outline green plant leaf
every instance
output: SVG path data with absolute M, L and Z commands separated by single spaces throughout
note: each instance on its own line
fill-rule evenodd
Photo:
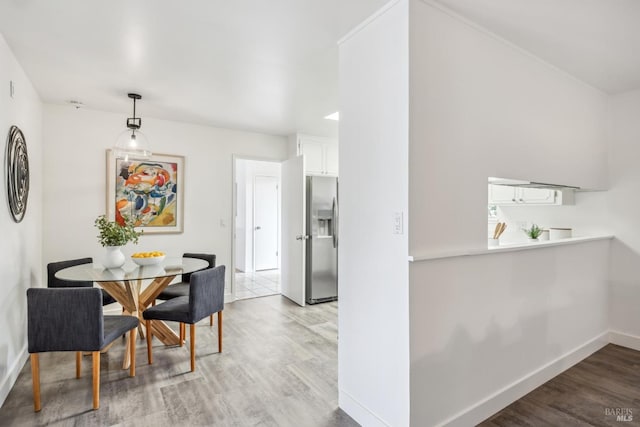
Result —
M 125 223 L 124 227 L 115 221 L 110 221 L 106 219 L 105 215 L 101 215 L 94 221 L 94 225 L 99 231 L 98 240 L 102 246 L 122 246 L 131 241 L 135 244 L 138 244 L 138 239 L 143 233 L 143 231 L 136 232 L 133 221 L 130 217 L 125 217 Z

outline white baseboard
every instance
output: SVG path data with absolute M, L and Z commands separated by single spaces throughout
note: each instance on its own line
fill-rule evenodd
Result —
M 611 343 L 638 351 L 640 351 L 640 337 L 633 335 L 620 332 L 616 331 L 609 331 L 609 342 Z
M 592 354 L 609 343 L 610 333 L 604 332 L 582 345 L 568 352 L 491 395 L 474 405 L 438 424 L 439 426 L 458 427 L 464 427 L 472 425 L 476 425 L 543 384 Z
M 354 398 L 347 392 L 342 389 L 339 389 L 339 407 L 358 423 L 363 426 L 372 427 L 390 427 L 390 425 L 383 420 L 372 411 Z
M 20 351 L 19 355 L 7 371 L 7 375 L 1 380 L 0 385 L 0 408 L 3 404 L 16 381 L 22 369 L 28 358 L 27 346 L 26 342 L 24 346 Z

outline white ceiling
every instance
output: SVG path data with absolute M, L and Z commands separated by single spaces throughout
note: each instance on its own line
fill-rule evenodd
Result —
M 64 103 L 73 100 L 82 101 L 87 107 L 130 115 L 131 104 L 125 93 L 134 91 L 144 95 L 137 109 L 142 117 L 153 117 L 283 135 L 298 132 L 327 136 L 337 136 L 337 123 L 322 118 L 338 109 L 337 39 L 384 4 L 386 0 L 125 0 L 99 1 L 75 0 L 2 0 L 0 4 L 0 30 L 45 102 Z M 640 88 L 640 0 L 438 0 L 441 4 L 598 88 L 613 93 Z
M 376 9 L 379 0 L 358 0 L 344 10 L 344 18 L 340 19 L 339 0 L 135 0 L 88 1 L 84 0 L 3 0 L 0 4 L 0 30 L 45 102 L 58 104 L 78 99 L 89 108 L 131 114 L 131 103 L 125 93 L 133 91 L 144 96 L 138 106 L 139 115 L 284 135 L 298 131 L 323 136 L 337 136 L 337 123 L 323 118 L 338 109 L 337 41 L 345 30 L 340 27 L 354 25 Z

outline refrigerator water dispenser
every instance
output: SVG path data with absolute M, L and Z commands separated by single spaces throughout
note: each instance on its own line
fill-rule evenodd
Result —
M 318 210 L 317 227 L 318 225 L 317 236 L 320 237 L 332 237 L 333 233 L 332 221 L 333 213 L 331 210 Z

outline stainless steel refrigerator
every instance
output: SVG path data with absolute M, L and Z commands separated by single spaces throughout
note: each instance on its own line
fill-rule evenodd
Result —
M 314 176 L 306 176 L 306 270 L 305 274 L 306 292 L 306 303 L 313 304 L 336 300 L 338 293 L 338 258 L 337 254 L 338 246 L 338 178 L 334 177 Z

